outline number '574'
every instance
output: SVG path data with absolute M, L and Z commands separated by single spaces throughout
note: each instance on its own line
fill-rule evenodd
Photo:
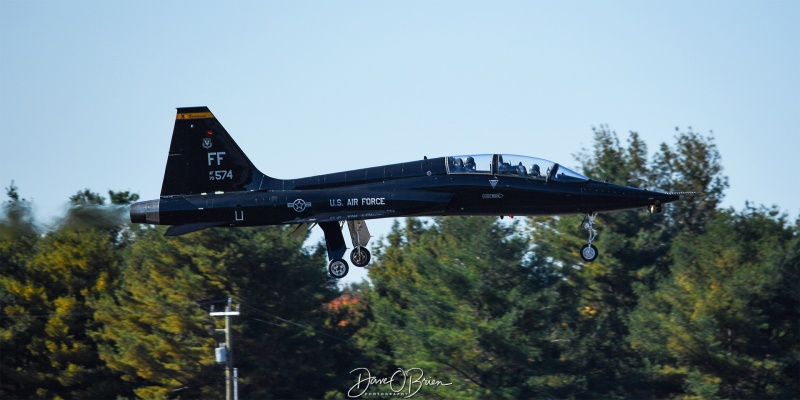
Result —
M 209 171 L 209 180 L 216 180 L 233 179 L 233 177 L 232 170 L 216 170 L 214 171 Z

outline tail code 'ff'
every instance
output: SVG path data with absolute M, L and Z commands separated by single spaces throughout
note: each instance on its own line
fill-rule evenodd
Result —
M 252 190 L 258 190 L 266 177 L 256 168 L 207 107 L 193 107 L 189 108 L 178 108 L 161 193 L 161 197 L 177 195 Z

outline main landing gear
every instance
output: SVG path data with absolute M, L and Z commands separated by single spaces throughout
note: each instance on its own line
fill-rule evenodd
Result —
M 594 228 L 595 219 L 597 215 L 596 213 L 590 213 L 585 216 L 583 221 L 581 225 L 584 229 L 588 230 L 588 243 L 582 246 L 580 250 L 580 255 L 583 260 L 587 262 L 591 262 L 595 260 L 598 256 L 598 251 L 596 247 L 592 243 L 596 236 L 597 232 Z
M 371 259 L 371 255 L 368 249 L 360 246 L 355 248 L 351 251 L 350 258 L 352 263 L 356 266 L 361 267 L 365 267 L 369 263 Z
M 347 262 L 339 257 L 330 261 L 328 268 L 330 275 L 337 279 L 340 279 L 347 275 L 349 271 L 349 267 Z M 371 255 L 368 249 L 364 247 L 356 247 L 351 252 L 350 259 L 353 264 L 358 267 L 365 267 L 371 260 Z
M 329 272 L 334 278 L 340 279 L 347 275 L 349 271 L 349 267 L 346 261 L 337 258 L 331 261 L 328 266 Z
M 357 220 L 353 221 L 347 221 L 353 247 L 350 255 L 350 259 L 353 264 L 358 267 L 365 267 L 371 261 L 371 255 L 368 249 L 365 247 L 368 243 L 371 237 L 366 224 L 365 220 Z
M 337 222 L 323 222 L 318 224 L 324 231 L 328 256 L 331 261 L 328 266 L 329 273 L 336 279 L 340 279 L 346 276 L 349 271 L 349 265 L 344 259 L 344 255 L 347 249 L 342 232 L 344 225 Z M 366 247 L 371 237 L 364 220 L 357 220 L 353 221 L 347 221 L 347 223 L 353 245 L 353 249 L 350 254 L 350 260 L 355 266 L 364 267 L 368 265 L 371 259 L 371 255 L 369 251 Z

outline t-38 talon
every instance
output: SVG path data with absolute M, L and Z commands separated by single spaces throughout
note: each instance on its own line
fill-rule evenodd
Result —
M 629 209 L 646 208 L 651 212 L 660 212 L 663 204 L 678 200 L 678 195 L 595 181 L 560 165 L 540 158 L 507 154 L 460 155 L 440 157 L 295 179 L 278 179 L 266 175 L 256 168 L 207 107 L 178 108 L 160 198 L 136 203 L 130 207 L 131 222 L 170 225 L 165 234 L 175 236 L 213 227 L 237 227 L 288 224 L 298 224 L 297 233 L 302 234 L 316 223 L 324 232 L 331 276 L 342 279 L 350 269 L 344 258 L 347 248 L 342 229 L 347 223 L 353 248 L 349 261 L 360 267 L 366 266 L 371 258 L 366 246 L 371 238 L 364 220 L 389 217 L 469 215 L 522 216 L 570 214 L 586 214 L 583 225 L 589 232 L 588 242 L 580 251 L 580 256 L 587 262 L 593 261 L 599 253 L 592 242 L 595 238 L 594 217 L 599 212 Z

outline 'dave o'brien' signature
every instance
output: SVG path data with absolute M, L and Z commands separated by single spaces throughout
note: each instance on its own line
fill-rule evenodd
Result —
M 404 398 L 409 398 L 413 396 L 424 386 L 449 386 L 453 383 L 445 383 L 440 380 L 426 378 L 422 369 L 418 368 L 413 368 L 406 370 L 400 368 L 389 377 L 380 378 L 371 375 L 370 371 L 366 368 L 355 368 L 350 373 L 358 372 L 357 383 L 352 386 L 348 392 L 348 397 L 353 398 L 362 396 L 366 394 L 385 395 L 389 394 L 395 396 L 399 396 L 405 394 Z M 366 393 L 371 385 L 382 386 L 384 388 L 379 389 L 380 393 Z

